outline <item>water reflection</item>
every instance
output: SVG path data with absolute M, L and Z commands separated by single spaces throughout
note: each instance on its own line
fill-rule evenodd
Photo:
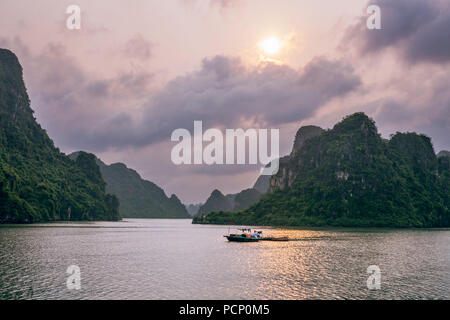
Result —
M 57 223 L 27 226 L 0 226 L 0 298 L 5 299 L 435 299 L 450 298 L 450 267 L 449 230 L 361 230 L 355 229 L 305 230 L 262 229 L 275 236 L 288 236 L 296 241 L 284 242 L 230 243 L 221 236 L 227 232 L 227 227 L 191 225 L 189 220 L 144 220 L 134 219 L 116 223 Z M 66 270 L 69 265 L 77 265 L 81 267 L 82 287 L 79 291 L 66 289 Z M 369 265 L 378 265 L 382 272 L 381 290 L 368 290 L 366 285 L 367 275 L 366 270 Z

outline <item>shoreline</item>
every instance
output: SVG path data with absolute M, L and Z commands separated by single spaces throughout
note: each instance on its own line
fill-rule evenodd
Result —
M 380 226 L 382 227 L 352 226 L 333 226 L 329 225 L 319 226 L 273 226 L 269 225 L 247 224 L 234 224 L 230 225 L 226 224 L 206 223 L 193 223 L 191 224 L 202 225 L 227 226 L 232 227 L 243 227 L 248 226 L 254 228 L 261 228 L 293 230 L 303 230 L 320 231 L 341 230 L 345 229 L 346 230 L 350 229 L 373 230 L 375 231 L 380 230 L 412 230 L 437 231 L 439 230 L 446 231 L 450 230 L 450 227 L 388 227 Z

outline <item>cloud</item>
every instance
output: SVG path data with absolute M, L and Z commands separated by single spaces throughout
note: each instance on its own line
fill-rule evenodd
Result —
M 359 88 L 361 81 L 351 66 L 341 61 L 318 57 L 309 62 L 303 69 L 296 70 L 288 66 L 267 62 L 254 66 L 247 66 L 238 57 L 217 56 L 203 60 L 198 70 L 176 78 L 158 91 L 151 90 L 153 74 L 144 70 L 117 73 L 114 77 L 101 77 L 85 69 L 69 53 L 65 46 L 59 43 L 49 43 L 41 52 L 33 54 L 18 38 L 14 40 L 2 38 L 0 45 L 12 48 L 18 55 L 24 67 L 25 78 L 38 119 L 54 139 L 56 144 L 64 149 L 79 149 L 95 151 L 104 151 L 110 148 L 119 150 L 145 146 L 164 141 L 170 141 L 172 131 L 178 128 L 192 129 L 195 120 L 203 121 L 204 128 L 245 128 L 254 127 L 271 128 L 308 118 L 322 105 L 333 99 L 341 97 Z
M 130 123 L 118 130 L 111 124 L 107 124 L 99 130 L 95 130 L 88 133 L 99 139 L 96 148 L 140 146 L 146 145 L 169 139 L 172 131 L 178 128 L 192 128 L 194 120 L 202 120 L 205 128 L 240 128 L 257 127 L 272 128 L 309 117 L 323 104 L 357 89 L 362 82 L 350 66 L 340 61 L 331 61 L 322 57 L 314 59 L 301 70 L 295 70 L 285 65 L 279 65 L 272 63 L 263 63 L 257 66 L 245 66 L 239 58 L 217 56 L 210 59 L 204 59 L 199 70 L 173 80 L 164 88 L 153 96 L 143 107 L 145 111 L 142 122 L 134 125 Z
M 179 0 L 182 2 L 191 6 L 195 6 L 199 8 L 210 7 L 210 8 L 215 7 L 219 7 L 217 8 L 224 9 L 234 7 L 245 1 L 243 0 Z
M 356 24 L 348 28 L 340 44 L 340 49 L 348 49 L 356 53 L 351 62 L 360 73 L 364 72 L 365 87 L 363 94 L 357 95 L 351 105 L 365 110 L 374 117 L 383 133 L 393 133 L 397 131 L 416 131 L 430 136 L 437 150 L 448 147 L 448 137 L 450 130 L 450 6 L 449 1 L 407 0 L 370 0 L 364 8 L 374 4 L 380 6 L 382 30 L 369 30 L 366 26 L 367 14 L 363 13 Z M 342 53 L 347 54 L 349 50 L 343 50 Z M 353 107 L 346 107 L 346 112 Z
M 448 138 L 450 131 L 450 73 L 437 74 L 421 82 L 422 77 L 416 77 L 406 80 L 407 86 L 402 87 L 401 96 L 394 96 L 382 99 L 374 104 L 373 114 L 378 123 L 385 128 L 389 128 L 391 132 L 400 131 L 415 131 L 426 134 L 432 138 L 432 141 L 437 151 L 448 147 Z
M 81 66 L 76 59 L 70 55 L 65 45 L 58 43 L 50 43 L 44 46 L 43 50 L 35 54 L 18 38 L 0 38 L 0 47 L 9 48 L 17 54 L 24 70 L 24 77 L 31 100 L 31 105 L 34 110 L 40 123 L 46 128 L 56 144 L 64 149 L 79 149 L 88 147 L 95 152 L 95 145 L 96 137 L 89 134 L 94 131 L 101 129 L 106 130 L 105 124 L 111 125 L 113 130 L 119 130 L 131 121 L 131 113 L 124 114 L 123 111 L 140 104 L 147 99 L 153 79 L 153 74 L 142 69 L 120 72 L 111 77 L 102 77 Z
M 210 0 L 211 4 L 216 5 L 217 5 L 224 8 L 233 6 L 237 4 L 238 3 L 242 2 L 242 0 Z
M 437 0 L 433 1 L 425 0 L 370 0 L 366 7 L 373 4 L 380 6 L 382 30 L 369 30 L 366 26 L 367 15 L 363 14 L 359 19 L 357 23 L 349 28 L 341 44 L 342 47 L 346 46 L 355 47 L 363 55 L 378 54 L 381 50 L 392 49 L 399 53 L 409 63 L 429 62 L 434 63 L 445 63 L 450 62 L 450 6 L 448 2 Z
M 410 41 L 405 51 L 407 56 L 410 60 L 415 62 L 422 61 L 426 61 L 438 63 L 446 63 L 450 61 L 450 10 L 448 9 L 444 12 L 443 12 L 433 21 L 419 30 L 416 34 Z
M 125 47 L 123 51 L 124 56 L 128 58 L 134 58 L 142 61 L 146 61 L 151 58 L 152 54 L 153 46 L 151 42 L 150 42 L 141 35 L 139 33 L 125 43 Z
M 300 125 L 317 124 L 326 127 L 332 126 L 343 116 L 362 109 L 375 118 L 384 135 L 398 131 L 416 131 L 431 136 L 437 150 L 448 147 L 450 115 L 449 11 L 450 3 L 446 0 L 373 0 L 368 3 L 381 5 L 383 30 L 367 30 L 365 8 L 355 25 L 348 29 L 341 43 L 358 54 L 349 56 L 346 51 L 332 51 L 327 54 L 331 57 L 342 56 L 341 60 L 318 56 L 299 69 L 267 62 L 256 65 L 247 65 L 237 57 L 215 56 L 199 61 L 197 69 L 173 79 L 155 91 L 155 86 L 167 80 L 164 75 L 160 83 L 152 71 L 140 66 L 157 65 L 164 72 L 164 65 L 171 57 L 154 54 L 154 44 L 144 37 L 146 32 L 124 40 L 111 33 L 84 39 L 85 31 L 68 35 L 59 39 L 66 44 L 57 43 L 40 44 L 22 43 L 21 38 L 0 38 L 0 46 L 12 49 L 18 56 L 24 68 L 24 75 L 36 117 L 61 149 L 67 151 L 82 149 L 97 153 L 106 161 L 121 161 L 136 169 L 145 177 L 192 201 L 204 200 L 212 189 L 219 188 L 224 192 L 235 192 L 251 186 L 258 174 L 258 166 L 176 166 L 170 160 L 171 143 L 170 136 L 174 128 L 192 129 L 194 120 L 203 120 L 204 128 L 286 128 L 280 135 L 283 155 L 291 149 L 295 133 Z M 246 5 L 244 0 L 227 1 L 213 0 L 178 0 L 188 3 L 188 10 L 201 11 L 201 15 L 193 14 L 195 19 L 218 13 L 235 13 Z M 173 64 L 181 67 L 177 75 L 191 69 L 192 55 Z M 158 49 L 170 51 L 173 47 L 163 41 Z M 108 60 L 97 65 L 95 58 L 106 55 Z M 122 46 L 114 47 L 104 37 L 112 37 L 114 45 L 121 40 Z M 308 43 L 313 53 L 321 49 L 317 44 Z M 234 20 L 224 19 L 218 30 Z M 33 34 L 22 31 L 23 39 L 29 39 Z M 179 30 L 168 29 L 170 34 Z M 196 41 L 205 42 L 201 36 Z M 223 45 L 226 53 L 228 44 Z

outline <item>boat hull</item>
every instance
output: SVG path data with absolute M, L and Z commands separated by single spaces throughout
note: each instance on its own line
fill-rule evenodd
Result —
M 235 236 L 224 236 L 229 240 L 227 241 L 234 242 L 257 242 L 261 239 L 249 237 Z

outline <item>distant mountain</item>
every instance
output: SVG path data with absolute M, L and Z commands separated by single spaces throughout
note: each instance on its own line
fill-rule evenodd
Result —
M 267 175 L 260 175 L 255 183 L 253 187 L 253 189 L 257 190 L 259 193 L 264 194 L 268 192 L 270 187 L 270 180 L 271 176 Z
M 191 218 L 186 209 L 176 195 L 172 195 L 170 198 L 166 196 L 164 190 L 152 182 L 142 179 L 138 173 L 134 170 L 129 168 L 123 163 L 115 163 L 107 166 L 101 159 L 96 158 L 97 163 L 100 168 L 100 171 L 106 183 L 106 191 L 117 196 L 120 202 L 120 211 L 123 218 L 177 218 L 186 219 Z M 79 151 L 68 155 L 73 159 L 78 158 Z
M 233 210 L 233 207 L 232 200 L 224 196 L 220 191 L 216 189 L 212 192 L 210 196 L 205 203 L 200 208 L 197 214 L 197 216 L 202 216 L 208 213 L 215 211 L 229 211 Z
M 196 219 L 200 219 L 204 216 L 214 211 L 237 211 L 244 210 L 248 208 L 255 203 L 261 198 L 262 194 L 256 189 L 251 188 L 242 191 L 236 194 L 229 194 L 225 196 L 218 190 L 214 190 L 210 196 L 205 203 L 205 204 L 200 207 L 196 216 L 195 215 Z
M 198 212 L 198 211 L 202 205 L 202 203 L 197 203 L 199 204 L 193 204 L 185 205 L 186 209 L 188 212 L 190 216 L 195 216 Z
M 120 220 L 118 199 L 114 196 L 105 193 L 105 185 L 93 155 L 82 152 L 76 162 L 72 160 L 57 149 L 47 134 L 35 120 L 22 76 L 22 68 L 16 56 L 10 50 L 0 49 L 0 223 L 26 223 L 59 220 Z
M 234 202 L 233 211 L 237 211 L 244 210 L 248 208 L 255 203 L 260 199 L 262 195 L 258 190 L 254 189 L 247 189 L 242 191 L 235 195 L 234 200 Z
M 271 178 L 269 193 L 264 196 L 255 204 L 246 210 L 238 212 L 213 212 L 205 215 L 199 219 L 194 219 L 194 223 L 228 223 L 253 225 L 296 226 L 325 226 L 406 227 L 450 227 L 450 158 L 446 156 L 436 156 L 429 137 L 413 133 L 397 133 L 388 140 L 382 139 L 377 130 L 374 121 L 362 113 L 356 113 L 345 118 L 330 130 L 320 132 L 315 129 L 311 136 L 300 143 L 294 148 L 295 152 L 280 161 L 280 172 Z

